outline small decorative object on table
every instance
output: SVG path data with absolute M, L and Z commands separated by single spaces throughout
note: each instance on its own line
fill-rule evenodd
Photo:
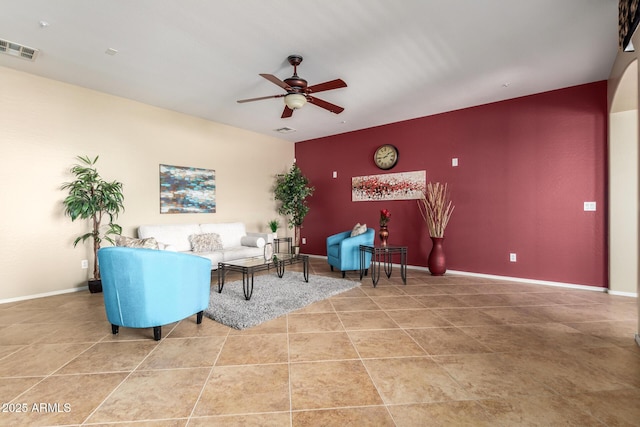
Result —
M 417 203 L 424 220 L 427 224 L 432 242 L 432 250 L 428 259 L 428 267 L 431 274 L 436 276 L 443 275 L 446 271 L 446 261 L 443 246 L 444 232 L 455 206 L 453 206 L 450 200 L 447 184 L 442 184 L 438 182 L 434 183 L 429 182 L 422 197 Z
M 382 209 L 380 212 L 380 228 L 379 235 L 382 246 L 386 246 L 388 240 L 389 234 L 387 224 L 390 219 L 390 211 L 387 209 Z

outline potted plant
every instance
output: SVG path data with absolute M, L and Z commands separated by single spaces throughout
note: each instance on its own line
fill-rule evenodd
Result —
M 93 293 L 101 291 L 100 272 L 97 257 L 97 253 L 104 239 L 114 245 L 113 239 L 109 236 L 121 234 L 122 228 L 113 222 L 124 208 L 123 203 L 122 183 L 116 181 L 110 182 L 104 180 L 94 166 L 100 156 L 96 156 L 93 160 L 86 156 L 78 156 L 79 164 L 74 165 L 69 171 L 75 176 L 75 181 L 64 183 L 60 189 L 68 190 L 69 194 L 63 201 L 65 212 L 73 222 L 77 219 L 90 220 L 91 231 L 77 237 L 74 242 L 74 247 L 80 242 L 91 241 L 93 246 L 93 277 L 89 281 L 89 290 Z M 103 221 L 108 221 L 104 225 Z
M 278 212 L 280 215 L 289 216 L 288 226 L 294 229 L 294 242 L 293 249 L 294 253 L 299 252 L 300 242 L 300 231 L 305 217 L 310 211 L 305 199 L 313 194 L 315 188 L 308 185 L 309 181 L 295 163 L 286 174 L 277 175 L 274 190 L 274 199 L 279 202 Z
M 280 224 L 278 220 L 276 219 L 274 219 L 268 222 L 268 226 L 271 231 L 271 232 L 275 234 L 280 227 Z
M 433 245 L 428 260 L 428 268 L 432 275 L 443 275 L 446 271 L 446 264 L 443 246 L 444 233 L 452 213 L 455 207 L 451 202 L 447 184 L 435 183 L 429 182 L 418 201 L 418 206 L 423 218 L 426 222 Z

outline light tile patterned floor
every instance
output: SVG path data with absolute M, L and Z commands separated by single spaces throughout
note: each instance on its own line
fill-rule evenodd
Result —
M 516 426 L 523 425 L 640 426 L 640 348 L 634 343 L 637 321 L 636 299 L 594 292 L 460 276 L 434 277 L 425 272 L 410 269 L 406 287 L 395 275 L 373 288 L 367 277 L 358 288 L 248 330 L 236 331 L 206 318 L 197 326 L 194 317 L 163 327 L 163 341 L 153 342 L 151 330 L 120 329 L 120 334 L 114 337 L 106 320 L 101 294 L 82 292 L 0 305 L 0 425 L 201 426 L 455 426 L 459 425 Z M 340 277 L 340 272 L 330 272 L 325 259 L 311 258 L 311 273 Z M 351 271 L 346 278 L 357 280 L 357 275 Z M 25 404 L 27 412 L 15 412 Z

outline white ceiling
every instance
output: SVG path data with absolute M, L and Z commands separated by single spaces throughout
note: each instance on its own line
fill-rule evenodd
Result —
M 0 38 L 41 50 L 35 63 L 0 54 L 0 65 L 292 141 L 300 141 L 575 85 L 608 79 L 617 51 L 617 0 L 185 0 L 0 0 Z M 284 93 L 282 89 L 257 74 L 273 74 L 283 80 L 291 76 L 293 70 L 285 58 L 294 52 L 305 57 L 297 72 L 312 85 L 341 77 L 349 87 L 320 93 L 317 97 L 346 108 L 339 116 L 309 104 L 288 119 L 280 119 L 283 108 L 282 98 L 239 104 L 235 100 Z M 298 131 L 284 135 L 273 131 L 286 126 Z M 119 52 L 111 57 L 104 52 L 111 47 Z M 39 21 L 50 24 L 42 29 Z

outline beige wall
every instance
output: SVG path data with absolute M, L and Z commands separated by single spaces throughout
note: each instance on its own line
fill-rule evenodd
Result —
M 637 89 L 640 85 L 640 74 L 636 65 L 635 69 L 635 86 L 636 90 L 634 96 L 636 98 L 623 103 L 632 106 L 631 108 L 619 108 L 613 109 L 613 104 L 621 102 L 619 96 L 623 91 L 618 92 L 619 87 L 627 69 L 631 63 L 640 59 L 640 31 L 636 31 L 632 39 L 632 43 L 637 47 L 635 52 L 618 52 L 617 56 L 612 69 L 608 83 L 609 112 L 616 112 L 635 108 L 635 113 L 638 117 L 638 107 L 640 103 L 638 90 Z M 636 276 L 635 282 L 637 298 L 638 316 L 636 335 L 636 341 L 640 346 L 640 277 Z M 640 235 L 636 234 L 634 243 L 636 247 L 640 247 Z M 636 128 L 636 141 L 640 140 L 640 129 Z M 636 203 L 640 198 L 640 194 L 629 195 L 635 197 Z M 609 140 L 609 145 L 615 144 L 616 141 Z M 612 215 L 609 215 L 609 222 L 613 221 Z M 635 221 L 640 222 L 640 217 L 637 217 Z M 639 260 L 636 258 L 635 262 L 637 266 Z M 639 120 L 636 116 L 636 124 Z M 611 252 L 616 248 L 610 248 Z M 611 165 L 611 167 L 616 167 L 616 165 Z M 639 216 L 640 212 L 635 215 Z
M 2 200 L 0 208 L 0 302 L 28 296 L 57 292 L 85 286 L 90 271 L 79 268 L 82 259 L 91 259 L 89 245 L 73 248 L 74 237 L 88 230 L 88 224 L 72 221 L 63 215 L 62 201 L 65 195 L 59 186 L 72 178 L 68 172 L 77 155 L 99 156 L 98 169 L 105 179 L 124 182 L 125 210 L 117 222 L 124 227 L 123 234 L 134 236 L 137 225 L 145 223 L 171 223 L 244 221 L 249 231 L 267 231 L 266 221 L 277 217 L 270 190 L 276 173 L 285 172 L 293 162 L 294 146 L 289 142 L 70 85 L 5 68 L 0 66 L 0 144 Z M 159 214 L 159 163 L 216 170 L 217 213 L 212 214 Z
M 610 246 L 609 255 L 609 288 L 611 293 L 632 294 L 637 293 L 638 265 L 638 202 L 637 197 L 638 187 L 638 112 L 633 110 L 610 114 L 609 179 L 609 242 Z

